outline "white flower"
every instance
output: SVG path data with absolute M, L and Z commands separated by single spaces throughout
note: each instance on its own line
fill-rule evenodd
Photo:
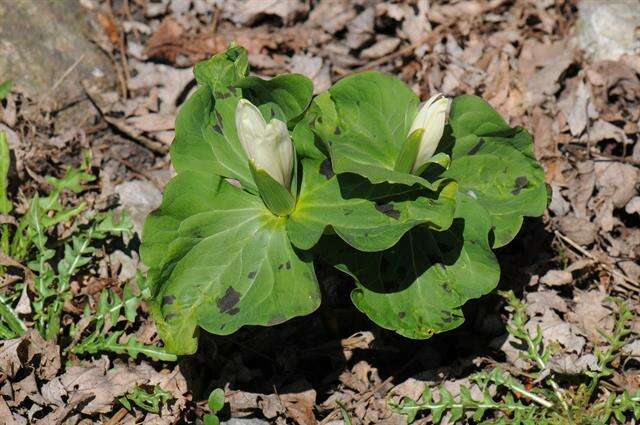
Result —
M 291 188 L 290 184 L 294 158 L 293 145 L 285 123 L 274 118 L 267 124 L 257 107 L 247 100 L 241 99 L 238 103 L 235 116 L 237 133 L 240 141 L 248 157 L 257 169 L 262 169 L 287 189 Z
M 427 162 L 433 155 L 442 137 L 447 116 L 449 111 L 451 100 L 445 97 L 441 94 L 436 94 L 429 99 L 422 107 L 413 121 L 409 134 L 419 129 L 424 129 L 416 159 L 413 166 L 412 172 L 414 172 Z

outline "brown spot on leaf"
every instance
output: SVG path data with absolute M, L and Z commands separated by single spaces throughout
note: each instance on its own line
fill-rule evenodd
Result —
M 220 113 L 216 110 L 215 113 L 216 119 L 218 124 L 221 125 L 223 121 L 223 119 Z
M 257 271 L 251 271 L 248 275 L 248 279 L 254 279 L 257 273 Z
M 406 316 L 406 312 L 402 311 L 398 313 L 398 316 L 401 320 L 402 319 Z
M 380 212 L 388 216 L 397 220 L 400 218 L 400 211 L 396 210 L 393 206 L 391 203 L 387 204 L 376 205 L 376 209 Z
M 333 171 L 331 162 L 328 158 L 321 163 L 319 172 L 328 180 L 332 178 L 335 174 Z
M 515 188 L 511 193 L 514 195 L 518 195 L 523 188 L 527 187 L 528 183 L 528 180 L 526 176 L 520 176 L 515 179 Z
M 229 312 L 240 300 L 240 293 L 231 287 L 228 287 L 223 297 L 219 298 L 217 301 L 217 305 L 221 313 Z
M 468 153 L 469 155 L 473 155 L 477 153 L 481 148 L 484 145 L 485 141 L 484 139 L 480 138 L 476 145 L 475 145 L 470 149 Z
M 164 305 L 168 305 L 172 304 L 175 300 L 175 296 L 171 295 L 167 295 L 162 298 L 162 304 Z
M 284 322 L 287 319 L 282 315 L 276 315 L 269 319 L 269 321 L 267 323 L 268 326 L 273 326 Z
M 239 308 L 235 307 L 231 309 L 226 312 L 226 313 L 230 315 L 234 315 L 238 313 L 240 310 Z

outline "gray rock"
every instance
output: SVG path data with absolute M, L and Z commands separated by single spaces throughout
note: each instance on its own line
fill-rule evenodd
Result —
M 583 1 L 579 3 L 579 18 L 576 26 L 579 46 L 595 60 L 617 60 L 624 54 L 632 55 L 640 48 L 635 38 L 635 30 L 640 24 L 640 7 L 637 0 L 626 0 L 621 1 Z
M 135 181 L 125 182 L 115 187 L 115 192 L 119 195 L 120 203 L 128 214 L 131 216 L 134 226 L 135 231 L 140 235 L 147 215 L 152 211 L 160 206 L 162 199 L 162 194 L 150 181 L 134 180 Z
M 56 1 L 34 0 L 0 0 L 0 79 L 11 79 L 17 89 L 46 107 L 57 108 L 82 95 L 81 81 L 86 79 L 89 84 L 111 84 L 115 79 L 115 73 L 108 58 L 94 45 L 90 42 L 85 34 L 86 28 L 86 16 L 77 0 L 60 0 Z

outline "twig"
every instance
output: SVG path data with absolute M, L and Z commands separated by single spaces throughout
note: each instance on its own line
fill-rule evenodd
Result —
M 396 51 L 381 57 L 364 65 L 354 69 L 354 72 L 359 72 L 373 69 L 398 57 L 401 57 L 412 52 L 418 47 L 423 44 L 427 42 L 429 36 L 425 36 L 418 42 L 411 44 L 400 49 Z
M 625 156 L 621 156 L 623 157 L 608 154 L 601 152 L 600 152 L 595 149 L 591 149 L 597 160 L 598 159 L 604 159 L 622 162 L 629 163 L 635 165 L 640 165 L 640 160 L 637 160 L 631 157 Z
M 124 408 L 122 408 L 112 416 L 105 424 L 106 425 L 116 425 L 120 423 L 128 413 L 128 411 Z
M 123 77 L 124 81 L 122 85 L 122 92 L 124 99 L 128 98 L 128 83 L 131 77 L 130 72 L 128 66 L 126 48 L 125 44 L 125 40 L 126 34 L 122 25 L 118 22 L 116 28 L 118 32 L 117 41 L 117 46 L 119 50 L 120 54 L 120 60 L 123 72 Z M 108 15 L 112 22 L 116 23 L 115 16 L 113 13 L 113 8 L 112 1 L 110 0 L 108 2 Z
M 211 32 L 212 30 L 212 35 L 216 34 L 218 28 L 221 11 L 220 7 L 214 6 L 214 10 L 213 14 L 212 25 Z
M 66 70 L 54 84 L 49 91 L 49 94 L 51 94 L 55 92 L 55 91 L 59 86 L 73 71 L 81 62 L 84 58 L 85 54 L 83 54 Z
M 86 87 L 83 87 L 86 94 L 89 99 L 99 112 L 103 120 L 133 140 L 139 143 L 145 147 L 153 151 L 165 155 L 168 151 L 169 147 L 165 144 L 151 139 L 141 134 L 135 129 L 131 127 L 121 120 L 110 117 L 106 114 L 97 101 Z
M 379 58 L 355 69 L 354 72 L 359 72 L 373 69 L 396 58 L 401 57 L 412 52 L 420 46 L 431 41 L 442 33 L 449 29 L 449 25 L 440 25 L 424 36 L 418 41 L 386 55 Z
M 384 386 L 390 383 L 394 378 L 394 376 L 390 376 L 378 385 L 370 390 L 365 394 L 362 397 L 353 407 L 354 409 L 362 405 L 367 402 L 370 398 L 374 396 L 376 392 Z M 340 408 L 338 408 L 329 413 L 320 423 L 320 425 L 324 425 L 333 420 L 333 417 L 341 412 Z
M 599 264 L 603 269 L 607 271 L 611 274 L 621 279 L 620 285 L 631 291 L 640 292 L 640 283 L 630 278 L 614 269 L 613 267 L 598 260 L 596 257 L 574 241 L 569 238 L 556 230 L 555 235 L 562 240 L 570 245 L 579 252 L 583 255 L 591 259 Z
M 140 169 L 134 164 L 127 160 L 121 157 L 117 154 L 112 154 L 113 158 L 120 162 L 132 171 L 137 175 L 144 178 L 148 180 L 162 192 L 163 186 L 157 178 L 143 170 Z
M 376 386 L 363 395 L 361 399 L 357 401 L 353 407 L 354 409 L 366 403 L 372 397 L 382 388 L 391 382 L 395 377 L 400 375 L 406 371 L 420 356 L 420 354 L 416 354 L 415 356 L 408 361 L 399 369 L 395 375 L 396 376 L 392 375 Z M 320 425 L 324 425 L 331 421 L 335 416 L 341 413 L 340 407 L 330 412 L 320 423 Z

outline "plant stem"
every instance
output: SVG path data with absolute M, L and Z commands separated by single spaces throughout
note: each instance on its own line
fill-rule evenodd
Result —
M 539 369 L 543 371 L 548 367 L 538 352 L 538 348 L 531 338 L 529 332 L 525 330 L 524 334 L 525 336 L 525 340 L 529 348 L 532 357 L 535 361 Z M 569 407 L 564 398 L 564 394 L 558 385 L 552 377 L 548 377 L 546 380 L 549 385 L 551 386 L 563 409 L 572 423 L 571 414 Z

